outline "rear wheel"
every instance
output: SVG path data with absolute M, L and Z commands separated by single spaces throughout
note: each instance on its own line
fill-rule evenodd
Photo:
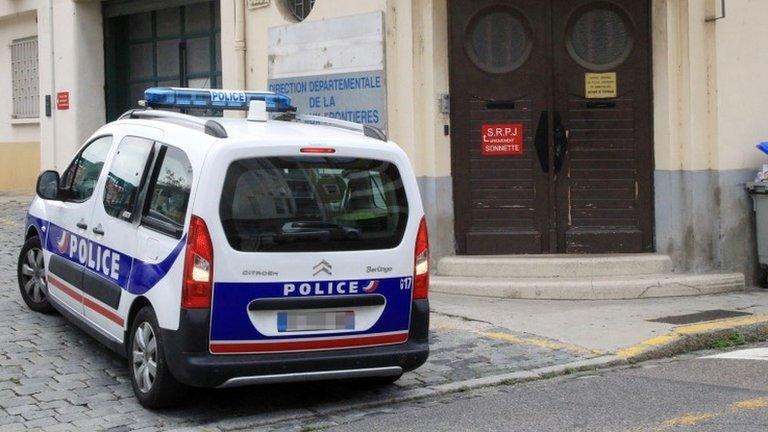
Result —
M 163 342 L 155 314 L 151 307 L 145 306 L 137 314 L 131 325 L 129 348 L 129 365 L 132 387 L 137 398 L 143 407 L 153 409 L 178 405 L 184 395 L 185 386 L 178 382 L 169 370 L 166 360 Z
M 28 239 L 23 246 L 18 259 L 17 272 L 17 278 L 22 298 L 29 308 L 34 311 L 49 314 L 55 311 L 49 302 L 47 292 L 46 276 L 43 252 L 39 237 L 35 236 Z

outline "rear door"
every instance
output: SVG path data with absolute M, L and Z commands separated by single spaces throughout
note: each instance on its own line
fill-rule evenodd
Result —
M 103 182 L 102 171 L 111 149 L 113 140 L 112 136 L 100 136 L 85 145 L 62 175 L 61 186 L 65 191 L 66 197 L 64 201 L 47 201 L 48 228 L 45 238 L 45 247 L 48 258 L 47 277 L 49 294 L 77 315 L 83 315 L 83 305 L 82 284 L 83 270 L 88 261 L 88 225 L 91 213 L 97 198 L 95 192 Z
M 366 156 L 356 155 L 353 149 L 336 148 L 336 155 L 284 156 L 284 151 L 266 149 L 263 157 L 242 156 L 225 165 L 226 174 L 223 184 L 215 185 L 221 198 L 215 212 L 221 220 L 220 224 L 208 224 L 216 248 L 210 348 L 214 354 L 308 351 L 404 343 L 408 337 L 412 296 L 415 228 L 423 215 L 415 183 L 409 171 L 401 170 L 391 155 Z M 298 155 L 295 146 L 289 154 Z
M 85 317 L 118 340 L 122 340 L 128 302 L 121 309 L 121 302 L 124 298 L 124 292 L 127 288 L 137 250 L 137 227 L 138 229 L 142 186 L 145 181 L 154 149 L 154 140 L 145 137 L 160 132 L 154 129 L 135 126 L 126 126 L 125 130 L 128 135 L 121 137 L 111 161 L 103 187 L 99 190 L 89 226 L 91 258 L 86 265 L 83 278 L 84 304 Z

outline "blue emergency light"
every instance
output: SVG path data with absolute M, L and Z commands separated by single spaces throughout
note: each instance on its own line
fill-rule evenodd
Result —
M 248 110 L 251 101 L 265 101 L 267 112 L 280 112 L 295 111 L 288 96 L 271 92 L 258 92 L 234 90 L 206 89 L 178 88 L 170 87 L 151 87 L 144 92 L 146 106 L 154 108 L 188 108 L 234 110 Z

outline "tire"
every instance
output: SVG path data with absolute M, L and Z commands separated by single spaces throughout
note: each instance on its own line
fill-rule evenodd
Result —
M 180 405 L 184 397 L 187 387 L 177 381 L 170 371 L 166 360 L 163 341 L 159 326 L 153 309 L 149 306 L 145 306 L 137 313 L 130 327 L 128 350 L 128 365 L 131 382 L 135 395 L 141 405 L 146 408 L 155 409 Z M 152 363 L 154 363 L 154 377 L 152 373 Z
M 54 313 L 55 310 L 48 300 L 48 292 L 46 279 L 45 266 L 41 241 L 37 235 L 28 239 L 24 244 L 18 257 L 17 272 L 17 278 L 21 296 L 25 303 L 32 311 L 48 314 Z

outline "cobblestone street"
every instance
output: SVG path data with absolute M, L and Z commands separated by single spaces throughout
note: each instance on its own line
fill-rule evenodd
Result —
M 341 418 L 365 415 L 365 410 L 343 414 L 343 406 L 348 403 L 368 402 L 374 411 L 403 392 L 511 372 L 567 363 L 597 356 L 598 354 L 494 327 L 489 324 L 436 314 L 432 315 L 431 354 L 426 366 L 407 374 L 393 386 L 375 390 L 360 389 L 352 383 L 337 382 L 242 388 L 227 390 L 201 390 L 190 393 L 188 404 L 182 408 L 157 412 L 145 410 L 134 399 L 128 377 L 127 363 L 58 315 L 41 315 L 27 310 L 19 296 L 16 278 L 16 260 L 23 236 L 23 222 L 28 200 L 0 197 L 0 318 L 0 432 L 30 429 L 57 430 L 166 430 L 180 428 L 207 430 L 226 430 L 265 427 L 297 430 L 335 422 L 341 412 Z

